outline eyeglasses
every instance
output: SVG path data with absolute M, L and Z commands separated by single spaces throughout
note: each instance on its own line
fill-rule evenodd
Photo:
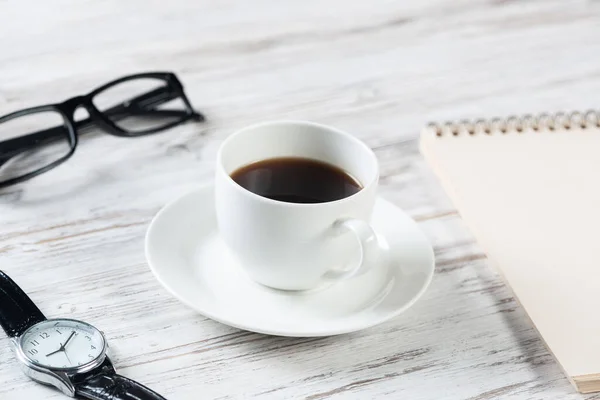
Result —
M 153 72 L 127 76 L 108 83 L 83 96 L 74 97 L 61 103 L 29 108 L 0 117 L 0 188 L 23 182 L 50 170 L 64 162 L 74 154 L 78 143 L 78 135 L 89 131 L 97 127 L 112 135 L 124 137 L 136 137 L 159 132 L 189 121 L 204 121 L 204 116 L 193 109 L 190 102 L 184 92 L 183 85 L 173 73 L 163 72 Z M 75 113 L 81 106 L 87 111 L 90 117 L 80 120 L 75 120 Z

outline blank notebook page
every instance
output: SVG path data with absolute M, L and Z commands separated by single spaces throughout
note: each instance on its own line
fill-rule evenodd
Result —
M 551 351 L 580 391 L 600 391 L 600 129 L 592 128 L 568 130 L 481 133 L 443 134 L 439 136 L 428 130 L 421 136 L 421 149 L 463 218 L 513 291 Z

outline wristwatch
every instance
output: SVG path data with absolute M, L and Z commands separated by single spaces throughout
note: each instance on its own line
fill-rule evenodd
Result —
M 71 319 L 47 319 L 20 287 L 4 272 L 0 271 L 0 324 L 13 343 L 17 358 L 25 374 L 35 381 L 56 387 L 68 396 L 96 400 L 166 400 L 165 398 L 148 388 L 132 380 L 117 374 L 107 354 L 107 342 L 102 332 L 88 323 Z

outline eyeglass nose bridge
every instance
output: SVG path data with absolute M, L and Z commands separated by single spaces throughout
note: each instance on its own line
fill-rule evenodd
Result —
M 80 107 L 84 107 L 88 113 L 89 113 L 92 106 L 89 100 L 86 96 L 75 96 L 65 101 L 58 106 L 60 110 L 68 116 L 73 117 L 76 110 Z

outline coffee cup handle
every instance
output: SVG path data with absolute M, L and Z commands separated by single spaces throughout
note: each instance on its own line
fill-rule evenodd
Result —
M 342 270 L 330 270 L 325 274 L 325 278 L 332 280 L 345 280 L 362 274 L 368 271 L 380 263 L 385 255 L 388 251 L 388 247 L 378 239 L 377 235 L 370 224 L 362 220 L 353 218 L 344 218 L 336 221 L 333 226 L 337 233 L 341 234 L 347 232 L 353 233 L 359 242 L 361 249 L 361 256 L 357 264 L 351 268 Z

